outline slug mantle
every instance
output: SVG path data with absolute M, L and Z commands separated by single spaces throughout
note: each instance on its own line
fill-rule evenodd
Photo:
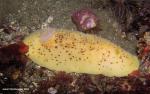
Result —
M 127 52 L 120 47 L 111 42 L 110 41 L 100 37 L 94 36 L 96 35 L 85 34 L 81 32 L 68 30 L 60 29 L 45 28 L 45 29 L 40 30 L 31 34 L 24 39 L 24 43 L 29 46 L 29 51 L 27 54 L 28 57 L 36 63 L 51 70 L 59 71 L 72 72 L 80 73 L 97 74 L 102 74 L 110 77 L 115 76 L 119 77 L 126 76 L 132 72 L 139 69 L 139 62 L 136 56 L 133 55 Z

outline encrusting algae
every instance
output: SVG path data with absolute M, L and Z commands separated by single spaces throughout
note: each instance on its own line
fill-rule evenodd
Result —
M 132 72 L 139 69 L 139 62 L 136 56 L 132 55 L 124 50 L 120 47 L 105 39 L 95 36 L 96 35 L 85 34 L 81 32 L 76 31 L 72 31 L 61 29 L 46 28 L 41 30 L 40 30 L 31 34 L 24 39 L 24 43 L 29 46 L 29 52 L 27 53 L 28 57 L 36 63 L 51 70 L 59 71 L 72 72 L 80 73 L 97 74 L 102 74 L 110 77 L 115 76 L 117 77 L 126 76 Z

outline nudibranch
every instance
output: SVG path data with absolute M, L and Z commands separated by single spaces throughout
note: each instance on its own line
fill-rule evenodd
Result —
M 111 77 L 114 76 L 119 77 L 126 76 L 139 68 L 139 62 L 137 57 L 131 54 L 120 47 L 111 42 L 110 41 L 95 35 L 86 34 L 81 32 L 76 31 L 72 31 L 63 29 L 58 29 L 47 28 L 34 32 L 28 36 L 24 39 L 24 43 L 29 46 L 29 50 L 27 54 L 27 55 L 31 60 L 39 65 L 55 71 L 64 71 L 68 73 L 74 72 L 77 73 L 98 74 L 100 74 Z

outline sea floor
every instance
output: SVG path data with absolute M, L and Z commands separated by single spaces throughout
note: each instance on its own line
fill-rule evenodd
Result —
M 0 44 L 2 45 L 6 45 L 11 43 L 15 43 L 17 41 L 21 39 L 23 39 L 19 36 L 24 37 L 31 33 L 31 32 L 35 32 L 39 29 L 46 27 L 61 28 L 73 30 L 77 30 L 76 26 L 72 23 L 71 16 L 73 12 L 79 9 L 86 8 L 90 8 L 97 16 L 100 20 L 100 25 L 101 31 L 98 32 L 97 35 L 105 38 L 110 40 L 116 44 L 120 46 L 126 50 L 134 54 L 135 54 L 137 41 L 136 40 L 132 33 L 128 39 L 122 37 L 120 26 L 113 15 L 111 9 L 106 7 L 106 8 L 103 7 L 107 1 L 108 0 L 0 0 L 0 24 L 4 24 L 8 25 L 16 30 L 17 31 L 9 33 L 1 32 L 3 30 L 0 30 Z M 32 94 L 33 92 L 36 94 L 91 94 L 95 94 L 93 93 L 84 93 L 84 89 L 88 89 L 94 92 L 98 91 L 102 93 L 107 92 L 107 90 L 111 92 L 111 89 L 115 89 L 110 85 L 106 85 L 108 80 L 113 83 L 112 79 L 117 79 L 115 78 L 108 78 L 104 79 L 103 75 L 98 77 L 97 76 L 82 74 L 84 75 L 74 73 L 70 74 L 60 73 L 56 78 L 60 81 L 58 84 L 57 81 L 49 81 L 49 79 L 52 79 L 54 75 L 57 75 L 57 72 L 50 71 L 35 64 L 31 61 L 29 61 L 26 66 L 25 69 L 24 73 L 22 73 L 20 78 L 16 80 L 18 88 L 23 88 L 26 90 L 21 90 L 20 89 L 19 94 Z M 66 83 L 68 83 L 67 86 L 65 84 L 63 89 L 63 84 L 60 80 L 61 78 L 62 77 L 62 82 L 65 79 Z M 88 88 L 82 87 L 80 87 L 84 84 L 87 85 L 86 83 L 89 81 L 89 78 L 91 82 L 90 81 L 86 87 Z M 76 88 L 74 89 L 69 89 L 75 91 L 62 91 L 65 90 L 70 90 L 65 88 Z M 73 79 L 72 83 L 66 81 L 67 78 L 70 82 L 70 79 Z M 80 78 L 82 81 L 78 83 L 75 82 L 79 80 Z M 79 90 L 80 92 L 76 93 L 72 93 L 70 92 L 75 92 Z M 55 86 L 50 82 L 57 83 Z M 15 71 L 16 75 L 19 75 L 20 75 L 19 71 L 18 74 Z M 121 78 L 117 78 L 118 82 Z M 46 89 L 50 91 L 43 91 L 41 90 L 46 90 Z M 36 91 L 40 90 L 41 89 L 40 93 Z M 62 75 L 66 75 L 63 78 Z M 130 81 L 125 78 L 124 77 L 125 80 Z M 99 80 L 100 77 L 102 81 Z M 84 83 L 84 80 L 88 80 L 86 81 Z M 58 93 L 58 92 L 62 92 L 63 93 Z M 94 93 L 97 94 L 101 94 L 99 93 Z M 41 86 L 39 85 L 43 85 L 43 87 Z M 43 82 L 46 81 L 48 82 Z M 8 93 L 11 94 L 13 93 Z

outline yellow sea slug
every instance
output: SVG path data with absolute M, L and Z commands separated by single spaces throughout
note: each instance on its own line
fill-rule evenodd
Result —
M 106 76 L 112 77 L 113 76 L 121 77 L 122 76 L 126 76 L 135 70 L 139 69 L 139 62 L 136 56 L 132 55 L 124 50 L 120 47 L 103 38 L 98 37 L 94 35 L 86 34 L 76 31 L 71 31 L 62 29 L 58 29 L 46 28 L 33 33 L 28 36 L 24 39 L 24 43 L 29 46 L 29 51 L 27 54 L 32 61 L 38 64 L 51 70 L 59 71 L 72 72 L 79 73 L 98 74 L 102 74 Z

